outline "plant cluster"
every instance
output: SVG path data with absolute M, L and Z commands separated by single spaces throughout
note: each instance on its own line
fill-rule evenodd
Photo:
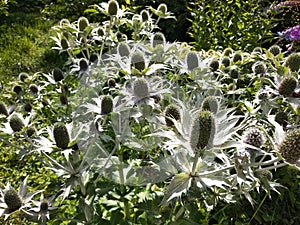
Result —
M 166 4 L 160 4 L 157 8 L 149 7 L 137 14 L 120 7 L 117 1 L 112 0 L 91 6 L 87 11 L 96 15 L 103 14 L 109 19 L 101 22 L 91 22 L 84 16 L 73 22 L 63 18 L 53 29 L 54 49 L 68 56 L 65 69 L 55 68 L 51 73 L 19 74 L 19 80 L 13 82 L 4 90 L 6 99 L 0 102 L 0 139 L 3 144 L 14 148 L 22 161 L 32 156 L 57 176 L 56 188 L 50 191 L 44 186 L 45 193 L 32 186 L 33 192 L 27 193 L 27 182 L 30 176 L 25 178 L 18 191 L 9 183 L 1 188 L 0 213 L 8 221 L 13 215 L 41 224 L 129 224 L 207 224 L 222 220 L 222 213 L 217 213 L 210 217 L 206 215 L 217 210 L 220 204 L 230 205 L 243 201 L 259 208 L 267 198 L 278 192 L 282 185 L 274 179 L 277 169 L 289 165 L 297 168 L 299 164 L 299 130 L 293 128 L 300 119 L 298 85 L 300 62 L 298 52 L 285 57 L 279 46 L 273 46 L 269 49 L 256 48 L 251 52 L 228 48 L 223 51 L 207 50 L 195 51 L 186 43 L 168 42 L 162 32 L 158 31 L 158 20 L 174 18 Z M 234 217 L 231 221 L 251 224 L 258 211 L 246 218 Z M 266 196 L 258 204 L 254 197 L 262 193 Z

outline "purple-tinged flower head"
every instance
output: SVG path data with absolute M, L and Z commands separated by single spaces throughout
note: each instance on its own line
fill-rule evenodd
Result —
M 287 40 L 290 41 L 299 41 L 300 39 L 300 24 L 297 25 L 288 29 L 283 32 L 282 32 L 281 36 Z
M 281 8 L 282 7 L 287 7 L 291 6 L 291 7 L 295 6 L 299 6 L 300 4 L 300 2 L 298 1 L 293 0 L 291 1 L 285 1 L 280 3 L 276 5 L 271 5 L 270 9 L 273 10 L 277 10 Z

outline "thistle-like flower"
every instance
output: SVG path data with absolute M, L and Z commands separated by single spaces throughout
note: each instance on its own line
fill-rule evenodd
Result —
M 5 103 L 1 101 L 0 104 L 0 114 L 2 114 L 6 116 L 9 116 L 9 112 L 7 107 Z
M 292 94 L 295 90 L 297 86 L 297 81 L 294 77 L 290 76 L 289 76 L 287 77 L 286 77 L 280 82 L 278 86 L 278 90 L 279 94 L 284 96 L 287 97 L 291 96 Z
M 89 22 L 87 18 L 85 17 L 80 17 L 78 20 L 78 27 L 79 31 L 84 31 L 86 28 L 87 27 L 89 26 Z
M 27 73 L 23 72 L 21 72 L 18 77 L 20 81 L 25 82 L 27 78 L 28 80 L 29 76 Z
M 116 16 L 118 13 L 119 9 L 119 5 L 117 1 L 115 0 L 110 0 L 108 3 L 108 14 L 111 16 Z
M 60 41 L 60 45 L 63 50 L 67 50 L 69 47 L 69 43 L 67 39 L 63 37 L 62 37 Z
M 149 11 L 147 10 L 142 10 L 140 14 L 143 22 L 145 22 L 149 20 L 150 18 Z
M 216 128 L 215 121 L 212 113 L 208 111 L 200 111 L 200 112 L 193 122 L 191 130 L 190 138 L 190 142 L 191 148 L 195 151 L 202 150 L 205 148 L 209 148 L 212 146 L 214 137 L 215 136 Z
M 61 69 L 56 67 L 57 68 L 54 68 L 52 72 L 55 82 L 58 82 L 64 79 L 64 77 L 63 73 Z
M 28 127 L 26 130 L 26 134 L 29 138 L 30 137 L 34 136 L 37 132 L 36 128 L 32 126 L 33 127 Z
M 281 52 L 281 48 L 277 45 L 273 45 L 267 50 L 275 56 L 280 54 Z
M 221 64 L 225 66 L 226 67 L 228 67 L 230 64 L 230 58 L 227 56 L 223 57 L 223 58 L 221 62 Z
M 164 34 L 160 32 L 158 32 L 154 34 L 151 38 L 151 47 L 154 48 L 158 45 L 162 45 L 164 46 L 166 42 L 166 40 Z
M 194 70 L 195 68 L 199 67 L 199 59 L 197 54 L 196 53 L 196 52 L 191 51 L 186 55 L 185 60 L 187 65 L 187 69 L 190 71 Z
M 240 74 L 239 69 L 236 67 L 232 67 L 229 72 L 230 77 L 234 79 L 238 79 Z
M 88 70 L 89 66 L 88 60 L 85 58 L 81 58 L 79 61 L 79 68 L 81 72 L 84 72 Z
M 252 66 L 252 70 L 254 74 L 265 74 L 267 69 L 266 65 L 264 65 L 266 64 L 260 61 L 255 62 Z
M 46 220 L 50 220 L 50 212 L 58 208 L 54 206 L 56 195 L 54 195 L 48 199 L 44 198 L 43 194 L 41 194 L 40 201 L 36 201 L 34 200 L 32 201 L 35 206 L 30 209 L 30 213 L 31 213 L 33 217 L 38 218 L 36 219 L 42 223 L 40 224 L 46 224 Z
M 120 43 L 117 48 L 117 50 L 118 54 L 122 57 L 128 57 L 130 54 L 130 49 L 128 45 L 129 44 L 124 43 Z
M 137 78 L 133 83 L 133 93 L 137 98 L 142 99 L 148 96 L 149 96 L 149 85 L 147 80 L 143 78 Z
M 243 59 L 243 57 L 241 53 L 240 52 L 236 52 L 233 56 L 232 60 L 234 63 L 241 62 Z
M 13 113 L 9 119 L 9 124 L 11 128 L 14 132 L 18 132 L 22 131 L 23 127 L 25 127 L 25 125 L 22 117 L 21 116 L 21 115 L 14 113 L 14 115 Z
M 278 149 L 281 154 L 286 161 L 292 164 L 296 163 L 300 157 L 300 129 L 296 130 L 294 130 L 288 133 L 281 144 L 279 145 L 279 149 Z
M 140 71 L 143 71 L 146 67 L 145 57 L 143 53 L 139 52 L 135 52 L 131 57 L 131 67 L 135 67 L 134 68 Z
M 253 127 L 246 130 L 243 135 L 243 142 L 249 145 L 251 145 L 257 148 L 260 148 L 265 144 L 266 140 L 265 136 L 261 130 L 255 127 Z
M 113 110 L 113 100 L 111 96 L 103 96 L 101 100 L 101 113 L 102 115 L 106 115 L 112 112 Z
M 285 65 L 290 68 L 291 71 L 294 72 L 298 72 L 300 68 L 300 53 L 292 53 L 292 54 L 288 56 L 285 62 Z
M 164 112 L 166 125 L 170 127 L 174 126 L 174 124 L 172 120 L 170 118 L 174 119 L 178 121 L 179 121 L 181 117 L 180 108 L 177 106 L 173 104 L 171 104 L 167 106 Z
M 205 98 L 202 103 L 201 108 L 202 111 L 209 111 L 215 114 L 216 113 L 218 112 L 219 107 L 219 103 L 217 99 L 215 99 L 217 98 L 213 96 L 209 96 Z
M 289 119 L 287 113 L 282 111 L 281 111 L 275 114 L 275 120 L 276 122 L 284 127 L 286 127 L 288 123 Z
M 219 68 L 219 61 L 216 59 L 212 60 L 209 64 L 209 68 L 212 70 L 210 71 L 214 71 L 213 72 L 218 70 Z
M 225 48 L 223 52 L 223 55 L 227 57 L 231 56 L 233 53 L 233 49 L 228 47 L 229 48 Z
M 13 87 L 13 92 L 17 93 L 15 94 L 20 94 L 22 91 L 23 90 L 21 86 L 19 85 L 17 85 Z
M 30 86 L 29 84 L 29 89 L 32 94 L 34 95 L 38 93 L 39 89 L 37 85 L 35 84 L 31 84 Z
M 53 134 L 56 145 L 58 147 L 62 149 L 67 149 L 68 147 L 69 142 L 70 144 L 70 139 L 68 131 L 64 123 L 59 122 L 55 124 L 53 128 Z

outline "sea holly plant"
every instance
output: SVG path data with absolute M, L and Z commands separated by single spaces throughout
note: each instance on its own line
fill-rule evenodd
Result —
M 57 183 L 45 187 L 45 192 L 38 197 L 39 190 L 28 196 L 23 190 L 27 179 L 22 183 L 19 194 L 9 183 L 1 192 L 3 200 L 1 206 L 5 219 L 17 212 L 24 212 L 27 218 L 46 224 L 56 224 L 65 221 L 74 224 L 172 224 L 184 221 L 200 224 L 192 215 L 201 211 L 209 213 L 217 209 L 220 203 L 234 204 L 245 199 L 254 207 L 258 204 L 254 195 L 262 192 L 271 197 L 281 186 L 272 178 L 278 168 L 288 165 L 298 167 L 300 155 L 297 150 L 299 131 L 293 128 L 299 122 L 298 76 L 299 64 L 298 55 L 284 56 L 276 46 L 271 49 L 258 49 L 250 53 L 227 48 L 223 51 L 195 51 L 186 43 L 169 43 L 157 26 L 157 19 L 173 19 L 164 3 L 156 9 L 148 8 L 137 14 L 122 8 L 116 0 L 90 7 L 86 12 L 106 14 L 107 20 L 92 24 L 84 16 L 73 22 L 63 20 L 53 28 L 56 49 L 69 57 L 64 71 L 56 67 L 50 74 L 22 75 L 12 90 L 8 90 L 1 104 L 1 142 L 17 150 L 21 161 L 33 156 L 37 163 L 56 174 Z M 32 99 L 32 110 L 24 110 L 23 103 Z M 28 128 L 35 126 L 34 135 L 29 135 Z M 15 200 L 16 206 L 8 202 L 8 198 Z

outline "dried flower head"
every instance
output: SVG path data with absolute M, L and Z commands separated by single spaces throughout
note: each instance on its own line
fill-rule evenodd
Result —
M 285 62 L 285 64 L 288 68 L 289 67 L 292 72 L 298 72 L 300 68 L 300 53 L 295 53 L 295 52 L 291 54 L 287 57 L 287 58 Z
M 174 126 L 174 124 L 172 120 L 169 118 L 172 118 L 178 121 L 180 120 L 181 116 L 180 112 L 180 108 L 177 106 L 173 104 L 171 104 L 167 106 L 164 112 L 166 125 L 170 127 Z
M 215 120 L 212 113 L 208 111 L 200 111 L 200 112 L 193 122 L 190 135 L 190 144 L 193 150 L 196 151 L 204 149 L 205 147 L 209 147 L 208 148 L 212 146 L 214 136 L 216 131 Z
M 288 133 L 281 144 L 279 146 L 279 152 L 287 162 L 294 164 L 300 157 L 300 129 L 296 130 L 294 130 Z
M 62 149 L 67 149 L 68 147 L 69 142 L 70 144 L 70 139 L 68 131 L 64 123 L 59 122 L 55 124 L 53 128 L 53 134 L 56 145 L 58 147 Z
M 295 90 L 297 86 L 297 81 L 294 77 L 290 76 L 289 76 L 287 77 L 286 77 L 280 82 L 278 86 L 278 90 L 279 94 L 284 96 L 287 97 L 292 95 L 292 94 Z

